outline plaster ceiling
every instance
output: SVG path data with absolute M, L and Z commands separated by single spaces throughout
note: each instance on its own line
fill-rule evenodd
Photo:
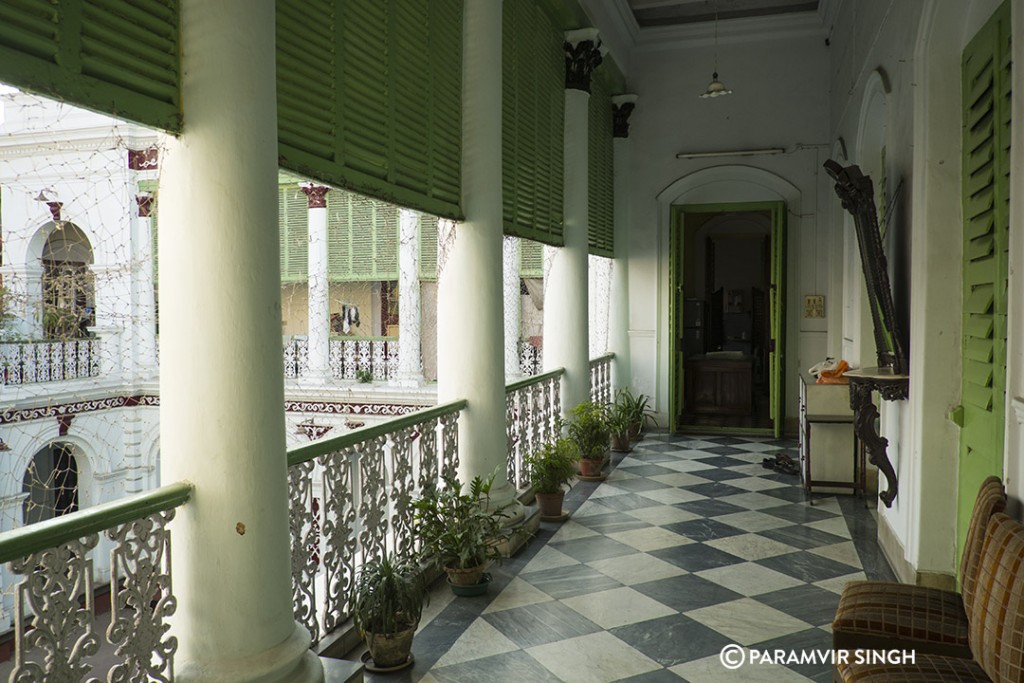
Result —
M 756 17 L 801 12 L 812 12 L 818 9 L 819 0 L 628 0 L 629 6 L 640 27 L 666 26 L 704 23 L 714 21 L 716 8 L 720 20 Z

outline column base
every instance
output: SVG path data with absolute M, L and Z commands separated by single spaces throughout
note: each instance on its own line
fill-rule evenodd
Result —
M 424 376 L 420 373 L 400 373 L 390 380 L 389 379 L 389 384 L 393 386 L 407 388 L 418 388 L 424 384 Z
M 205 662 L 175 662 L 175 682 L 181 683 L 324 683 L 323 666 L 318 656 L 310 649 L 310 635 L 304 627 L 296 623 L 292 633 L 282 644 L 247 658 L 229 661 Z

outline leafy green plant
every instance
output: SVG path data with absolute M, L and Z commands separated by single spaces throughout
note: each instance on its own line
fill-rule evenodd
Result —
M 592 460 L 602 460 L 608 447 L 611 431 L 608 425 L 607 407 L 590 401 L 579 404 L 572 409 L 569 419 L 564 423 L 568 435 L 577 445 L 581 458 Z
M 575 473 L 574 465 L 579 458 L 579 451 L 575 442 L 570 439 L 562 437 L 551 443 L 545 443 L 535 452 L 528 455 L 524 458 L 524 463 L 528 469 L 531 483 L 536 493 L 556 493 L 561 490 L 562 485 L 569 482 Z
M 446 477 L 443 488 L 431 490 L 413 503 L 416 532 L 423 544 L 423 553 L 427 559 L 437 559 L 445 568 L 464 569 L 483 565 L 490 559 L 500 559 L 499 543 L 508 537 L 509 532 L 502 528 L 502 518 L 509 516 L 503 511 L 507 506 L 496 509 L 490 509 L 490 492 L 496 474 L 492 474 L 486 479 L 477 476 L 470 483 L 467 490 L 458 479 Z
M 420 619 L 424 602 L 428 600 L 428 594 L 419 565 L 413 559 L 389 554 L 379 559 L 366 563 L 358 574 L 353 591 L 352 614 L 357 627 L 363 632 L 381 634 L 390 634 L 416 627 Z
M 373 381 L 373 375 L 371 370 L 367 369 L 358 369 L 356 372 L 356 381 L 363 383 L 369 383 Z
M 607 409 L 607 421 L 611 434 L 616 435 L 627 435 L 634 422 L 634 414 L 630 407 L 621 400 L 621 391 L 615 402 L 609 405 Z
M 649 408 L 650 397 L 641 393 L 635 395 L 627 388 L 617 391 L 616 404 L 622 406 L 622 410 L 631 416 L 631 432 L 638 433 L 648 424 L 653 424 L 656 428 L 658 424 L 654 416 L 654 411 Z

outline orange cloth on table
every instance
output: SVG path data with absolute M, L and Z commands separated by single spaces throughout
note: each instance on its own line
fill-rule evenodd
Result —
M 846 360 L 840 360 L 836 367 L 831 370 L 824 370 L 820 372 L 817 379 L 817 383 L 822 384 L 848 384 L 850 380 L 842 375 L 850 368 Z

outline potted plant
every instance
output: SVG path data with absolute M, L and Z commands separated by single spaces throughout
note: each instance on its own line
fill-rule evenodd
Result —
M 611 450 L 618 452 L 628 452 L 632 450 L 630 443 L 631 439 L 630 432 L 634 418 L 632 410 L 624 401 L 620 391 L 616 401 L 608 406 L 607 415 L 607 420 L 611 438 Z
M 565 492 L 562 486 L 571 480 L 575 472 L 574 466 L 579 457 L 579 452 L 575 442 L 570 439 L 562 437 L 551 443 L 545 443 L 535 452 L 526 456 L 524 463 L 528 469 L 530 480 L 534 490 L 542 520 L 547 521 L 560 521 L 569 516 L 562 511 Z
M 638 441 L 644 428 L 648 423 L 658 426 L 654 417 L 654 413 L 649 407 L 649 397 L 641 393 L 634 395 L 627 387 L 617 392 L 617 403 L 622 403 L 624 410 L 630 414 L 629 438 L 634 441 Z
M 352 613 L 354 621 L 366 642 L 373 665 L 370 669 L 387 670 L 404 667 L 412 662 L 411 651 L 413 637 L 420 620 L 423 604 L 429 598 L 420 567 L 413 559 L 389 554 L 365 564 L 359 572 L 353 591 Z
M 600 478 L 609 445 L 610 435 L 607 419 L 607 410 L 605 406 L 590 401 L 579 404 L 572 409 L 570 416 L 565 425 L 569 438 L 574 441 L 579 451 L 580 477 L 586 479 Z
M 422 543 L 422 551 L 426 558 L 436 560 L 441 563 L 448 575 L 448 581 L 456 594 L 468 594 L 457 587 L 474 587 L 474 593 L 481 594 L 486 591 L 489 575 L 483 574 L 490 560 L 500 559 L 499 544 L 508 537 L 508 532 L 502 528 L 502 520 L 506 515 L 503 508 L 491 509 L 489 496 L 495 473 L 485 480 L 478 476 L 471 481 L 467 491 L 458 479 L 446 477 L 443 488 L 428 491 L 423 497 L 413 502 L 416 532 Z

